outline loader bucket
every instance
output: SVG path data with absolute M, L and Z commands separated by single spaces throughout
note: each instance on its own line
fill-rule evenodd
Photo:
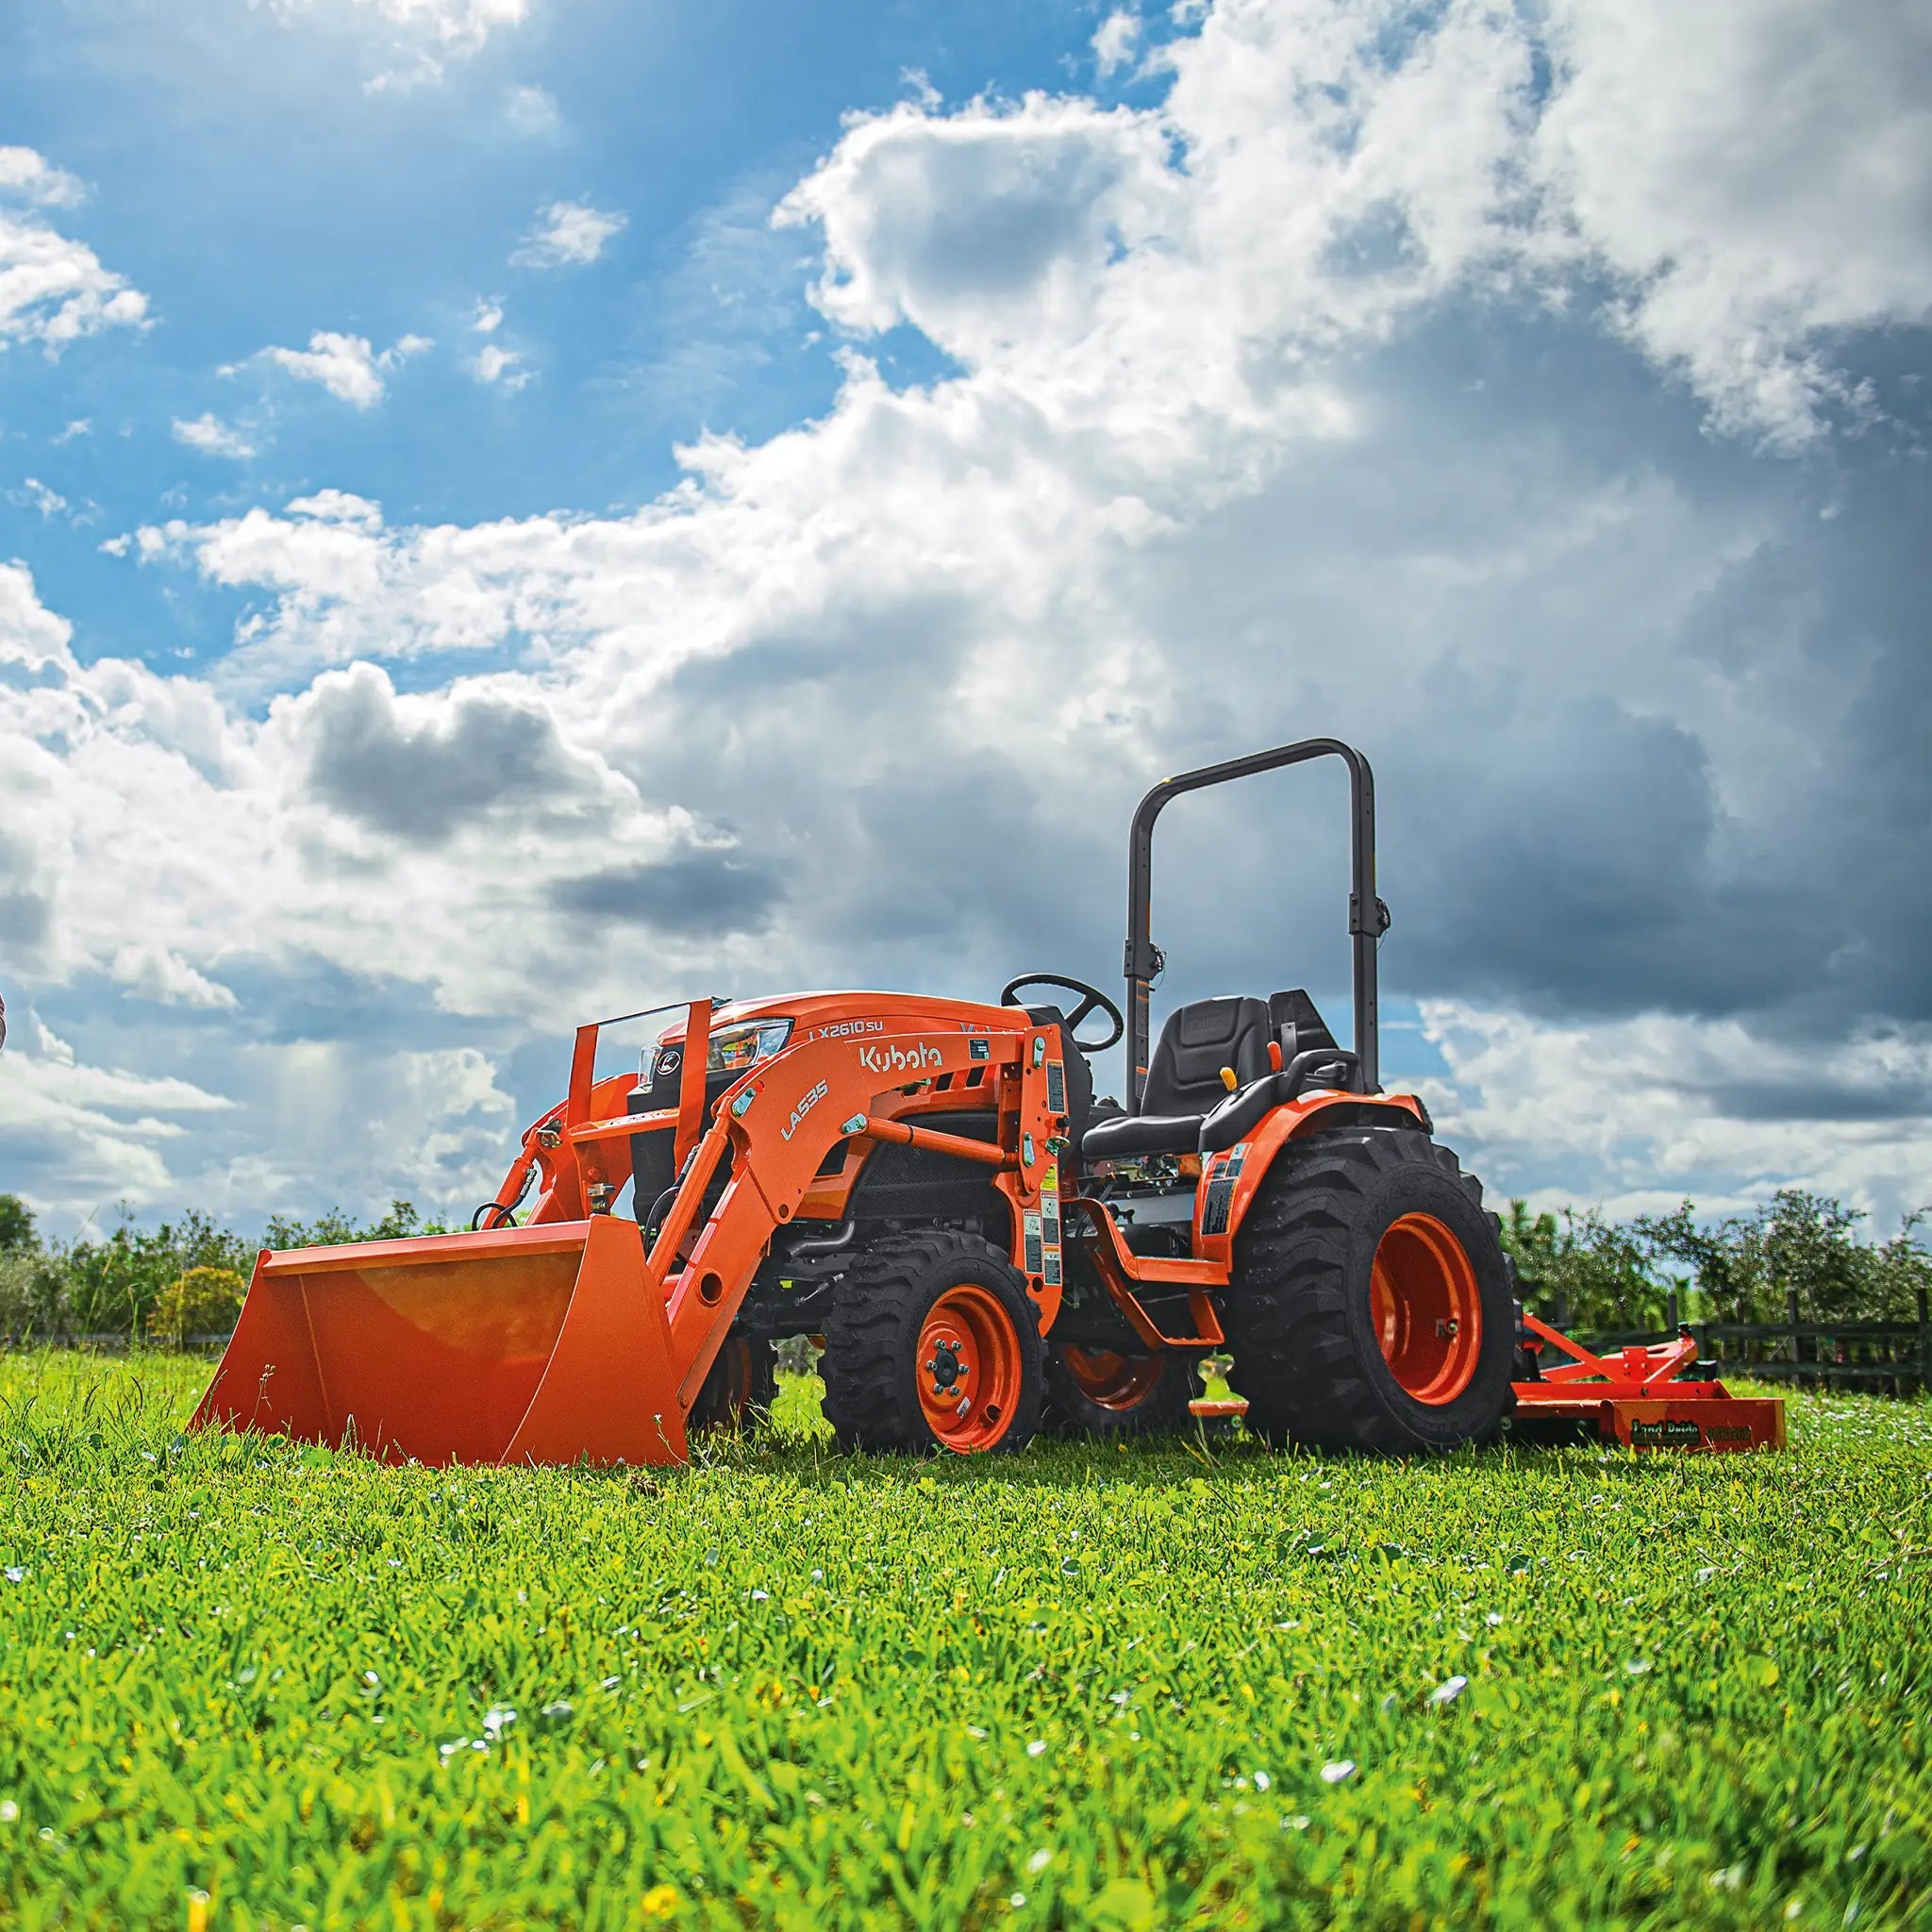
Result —
M 602 1215 L 584 1222 L 261 1254 L 232 1341 L 190 1425 L 248 1428 L 425 1463 L 673 1463 L 686 1459 L 685 1429 L 660 1288 L 646 1270 L 640 1229 L 632 1222 Z

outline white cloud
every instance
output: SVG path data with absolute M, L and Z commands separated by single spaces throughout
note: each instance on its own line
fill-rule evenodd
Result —
M 132 942 L 117 950 L 108 966 L 109 974 L 143 999 L 158 1004 L 203 1009 L 234 1010 L 238 1003 L 231 990 L 208 978 L 172 949 Z
M 55 166 L 33 149 L 17 146 L 0 146 L 0 194 L 19 198 L 31 205 L 66 207 L 75 205 L 84 198 L 84 187 L 75 177 Z
M 1778 0 L 1746 0 L 1690 15 L 1662 0 L 1607 7 L 1589 0 L 1560 0 L 1552 10 L 1557 91 L 1532 142 L 1533 163 L 1578 241 L 1619 279 L 1622 324 L 1647 353 L 1681 371 L 1710 402 L 1716 424 L 1791 448 L 1819 435 L 1827 405 L 1848 399 L 1850 381 L 1831 361 L 1837 331 L 1932 318 L 1932 116 L 1924 112 L 1924 77 L 1932 61 L 1932 15 L 1910 0 L 1881 0 L 1848 16 Z
M 174 419 L 172 428 L 175 441 L 203 454 L 235 459 L 248 459 L 257 453 L 255 445 L 239 430 L 224 423 L 209 411 L 193 420 Z
M 429 338 L 407 334 L 390 348 L 375 354 L 368 338 L 329 331 L 314 331 L 306 351 L 273 346 L 261 352 L 262 358 L 301 380 L 317 383 L 340 399 L 364 410 L 382 401 L 385 392 L 384 375 L 434 345 Z
M 1887 1223 L 1932 1201 L 1932 1031 L 1871 1033 L 1832 1051 L 1841 1117 L 1820 1119 L 1817 1052 L 1810 1042 L 1779 1043 L 1739 1024 L 1653 1013 L 1616 1023 L 1562 1025 L 1453 1002 L 1429 1002 L 1424 1006 L 1425 1031 L 1444 1054 L 1455 1082 L 1421 1082 L 1440 1129 L 1489 1179 L 1493 1195 L 1527 1194 L 1541 1206 L 1604 1204 L 1614 1216 L 1665 1210 L 1690 1195 L 1707 1211 L 1722 1211 L 1765 1198 L 1775 1187 L 1794 1184 L 1853 1201 Z M 1588 1174 L 1589 1185 L 1551 1185 L 1553 1173 Z
M 68 509 L 68 499 L 34 476 L 26 476 L 20 491 L 8 492 L 11 499 L 36 510 L 43 521 Z
M 486 335 L 493 333 L 502 324 L 505 311 L 500 301 L 478 297 L 471 325 L 474 332 Z
M 287 18 L 347 9 L 351 17 L 419 33 L 455 53 L 475 52 L 496 29 L 519 25 L 528 16 L 530 0 L 266 0 L 275 12 Z
M 169 1154 L 212 1118 L 235 1109 L 236 1102 L 180 1078 L 91 1063 L 28 1010 L 12 1012 L 8 1047 L 0 1058 L 0 1130 L 14 1155 L 58 1163 L 58 1191 L 35 1191 L 42 1204 L 65 1208 L 70 1231 L 124 1197 L 144 1203 L 163 1196 L 170 1184 Z
M 587 265 L 598 259 L 607 242 L 626 225 L 625 215 L 599 210 L 583 204 L 558 200 L 540 209 L 541 225 L 525 238 L 509 258 L 514 265 L 541 268 Z
M 66 621 L 44 608 L 39 600 L 31 575 L 24 563 L 0 563 L 0 663 L 11 663 L 33 675 L 70 667 L 68 648 L 73 627 Z
M 520 84 L 509 89 L 506 96 L 505 114 L 509 125 L 516 132 L 533 138 L 554 136 L 561 130 L 563 121 L 556 99 L 540 86 Z
M 1135 14 L 1124 10 L 1117 10 L 1109 14 L 1093 35 L 1091 43 L 1098 71 L 1104 77 L 1132 61 L 1140 40 L 1141 23 Z
M 472 57 L 496 32 L 521 25 L 529 15 L 530 0 L 248 0 L 251 7 L 265 5 L 284 21 L 336 25 L 364 34 L 381 60 L 401 59 L 402 66 L 380 66 L 364 86 L 369 92 L 401 91 L 442 80 L 448 59 Z
M 91 435 L 92 431 L 92 420 L 85 418 L 77 418 L 70 421 L 63 429 L 49 440 L 56 445 L 61 444 L 79 437 Z
M 123 276 L 105 268 L 91 248 L 58 232 L 37 215 L 0 209 L 0 351 L 13 341 L 38 341 L 51 358 L 75 341 L 113 326 L 146 326 L 147 298 Z M 65 207 L 81 199 L 80 184 L 31 149 L 0 146 L 0 200 L 16 199 L 30 206 Z
M 471 365 L 476 380 L 486 385 L 496 384 L 510 391 L 521 390 L 532 379 L 532 372 L 519 366 L 523 359 L 520 353 L 491 343 L 481 349 Z

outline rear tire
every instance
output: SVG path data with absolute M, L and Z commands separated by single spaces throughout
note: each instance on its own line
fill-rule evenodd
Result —
M 693 1431 L 735 1426 L 748 1431 L 767 1418 L 775 1396 L 775 1349 L 771 1340 L 728 1333 L 687 1418 L 687 1430 Z
M 1510 1406 L 1515 1322 L 1508 1273 L 1492 1217 L 1482 1210 L 1480 1183 L 1463 1174 L 1454 1154 L 1421 1133 L 1369 1130 L 1321 1136 L 1282 1149 L 1236 1238 L 1227 1326 L 1236 1357 L 1229 1383 L 1250 1403 L 1246 1423 L 1267 1440 L 1325 1450 L 1403 1454 L 1493 1440 Z
M 1189 1403 L 1202 1392 L 1199 1358 L 1169 1350 L 1157 1355 L 1130 1355 L 1049 1344 L 1046 1359 L 1044 1429 L 1061 1438 L 1118 1439 L 1176 1432 L 1190 1424 Z
M 975 1235 L 939 1229 L 882 1237 L 852 1263 L 835 1286 L 819 1371 L 826 1387 L 822 1407 L 843 1447 L 892 1453 L 1012 1451 L 1024 1445 L 1039 1426 L 1043 1392 L 1043 1346 L 1025 1280 L 1005 1255 Z

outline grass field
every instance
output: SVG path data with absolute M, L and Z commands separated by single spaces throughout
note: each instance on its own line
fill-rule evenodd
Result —
M 1050 1447 L 962 1464 L 841 1459 L 814 1436 L 809 1384 L 787 1388 L 777 1439 L 724 1444 L 689 1471 L 667 1474 L 404 1470 L 279 1444 L 179 1434 L 206 1364 L 0 1356 L 0 1925 L 1897 1925 L 1932 1923 L 1932 1409 L 1854 1398 L 1793 1400 L 1791 1453 L 1748 1459 L 1507 1451 L 1416 1465 L 1324 1463 L 1251 1446 Z

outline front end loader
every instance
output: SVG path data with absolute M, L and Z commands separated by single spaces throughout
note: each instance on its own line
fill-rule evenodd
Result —
M 1130 841 L 1125 1011 L 1083 981 L 1023 975 L 994 1004 L 863 991 L 689 1003 L 621 1019 L 663 1021 L 638 1074 L 596 1077 L 601 1021 L 578 1029 L 565 1097 L 529 1128 L 504 1183 L 466 1233 L 261 1254 L 235 1334 L 193 1420 L 434 1463 L 679 1463 L 694 1429 L 757 1417 L 770 1400 L 776 1342 L 802 1334 L 819 1345 L 826 1413 L 846 1446 L 904 1452 L 1013 1450 L 1041 1431 L 1114 1436 L 1172 1427 L 1203 1411 L 1202 1362 L 1231 1353 L 1232 1405 L 1264 1439 L 1322 1449 L 1405 1453 L 1495 1440 L 1514 1410 L 1643 1446 L 1736 1448 L 1783 1441 L 1782 1410 L 1694 1380 L 1686 1346 L 1604 1362 L 1546 1331 L 1574 1359 L 1539 1372 L 1493 1218 L 1415 1095 L 1380 1087 L 1375 950 L 1389 915 L 1374 891 L 1373 774 L 1359 752 L 1323 738 L 1207 768 L 1157 785 L 1136 812 Z M 1153 825 L 1177 793 L 1332 755 L 1351 782 L 1354 1036 L 1342 1049 L 1304 990 L 1204 1000 L 1176 1008 L 1151 1041 L 1150 991 L 1164 961 L 1150 934 Z M 1088 1060 L 1125 1037 L 1124 1103 L 1095 1098 Z

